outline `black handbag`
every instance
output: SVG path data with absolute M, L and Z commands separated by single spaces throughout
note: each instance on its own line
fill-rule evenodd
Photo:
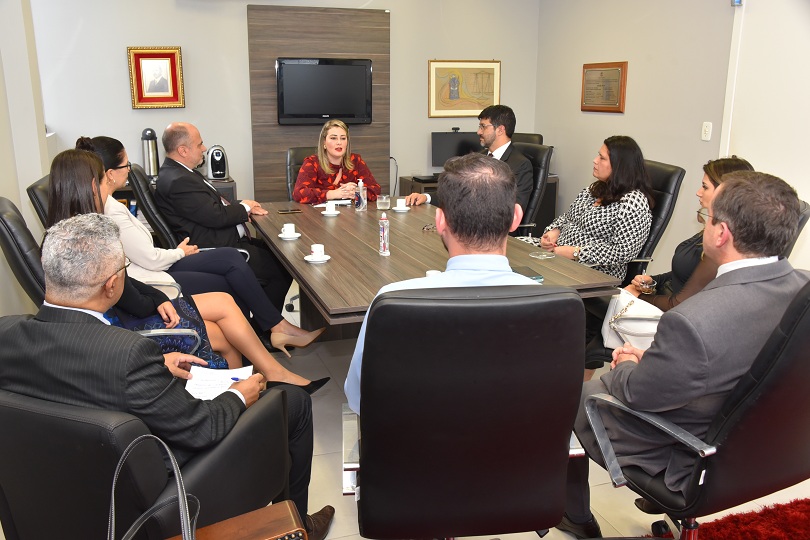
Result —
M 196 524 L 200 508 L 199 500 L 193 495 L 186 493 L 179 466 L 173 454 L 167 445 L 159 438 L 150 434 L 140 436 L 131 442 L 121 456 L 117 465 L 113 479 L 107 536 L 108 540 L 115 540 L 115 488 L 120 473 L 126 460 L 133 450 L 141 443 L 147 440 L 155 440 L 163 450 L 171 464 L 177 489 L 177 494 L 167 499 L 160 500 L 154 504 L 140 516 L 136 520 L 123 536 L 121 540 L 131 540 L 149 518 L 165 507 L 177 501 L 179 506 L 181 533 L 183 540 L 194 540 L 196 533 Z M 189 510 L 189 503 L 193 503 L 194 511 L 192 517 Z

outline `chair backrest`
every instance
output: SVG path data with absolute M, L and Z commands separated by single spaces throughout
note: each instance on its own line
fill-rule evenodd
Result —
M 60 538 L 105 538 L 113 474 L 121 453 L 135 437 L 150 432 L 142 421 L 127 413 L 79 407 L 50 402 L 0 389 L 0 423 L 3 427 L 3 442 L 0 446 L 0 520 L 7 540 L 20 540 L 51 537 L 56 529 Z M 157 446 L 145 443 L 139 447 L 128 460 L 116 491 L 116 515 L 119 537 L 162 491 L 167 481 L 166 467 Z
M 717 454 L 696 465 L 695 480 L 687 493 L 691 515 L 707 515 L 769 494 L 810 478 L 810 410 L 810 337 L 810 282 L 798 293 L 748 371 L 739 381 L 710 427 L 705 442 L 718 446 Z M 703 486 L 698 484 L 699 472 L 705 466 L 706 470 Z
M 542 145 L 543 143 L 543 138 L 542 134 L 534 133 L 519 133 L 515 132 L 511 138 L 512 142 L 528 143 Z
M 175 249 L 179 243 L 168 222 L 162 214 L 156 204 L 154 198 L 153 187 L 143 168 L 137 164 L 132 164 L 132 169 L 129 175 L 129 184 L 135 194 L 138 204 L 139 211 L 143 212 L 146 219 L 155 233 L 162 248 L 167 249 Z
M 29 230 L 19 209 L 8 199 L 0 196 L 0 245 L 11 269 L 17 280 L 33 302 L 39 307 L 45 298 L 45 285 L 44 272 L 42 268 L 40 247 Z
M 289 200 L 293 201 L 293 189 L 298 176 L 299 171 L 306 157 L 317 154 L 317 147 L 313 146 L 308 146 L 304 147 L 292 147 L 287 150 L 286 160 L 287 187 Z
M 810 205 L 806 202 L 800 200 L 800 214 L 798 227 L 796 237 L 785 249 L 780 256 L 783 258 L 788 258 L 792 252 L 793 249 L 798 238 L 810 217 Z
M 581 392 L 584 320 L 583 300 L 571 289 L 525 285 L 519 286 L 451 288 L 392 291 L 376 297 L 369 310 L 361 377 L 359 526 L 361 535 L 368 538 L 427 538 L 481 535 L 536 530 L 557 525 L 563 513 L 569 440 Z M 420 339 L 413 339 L 412 329 L 419 328 Z M 497 319 L 497 332 L 491 324 Z
M 554 147 L 540 144 L 513 142 L 515 149 L 519 151 L 531 161 L 533 168 L 533 188 L 528 201 L 520 227 L 516 231 L 516 236 L 525 236 L 531 232 L 535 232 L 534 227 L 526 227 L 526 225 L 535 223 L 540 208 L 541 202 L 548 178 L 550 163 Z M 537 237 L 543 232 L 538 231 Z
M 26 188 L 26 191 L 35 211 L 43 226 L 46 224 L 48 211 L 49 185 L 49 173 Z
M 663 233 L 671 218 L 678 196 L 681 184 L 686 171 L 680 167 L 651 160 L 645 160 L 645 164 L 650 179 L 655 205 L 652 211 L 652 221 L 649 236 L 636 257 L 642 259 L 651 257 Z M 622 286 L 628 285 L 632 278 L 642 273 L 642 269 L 646 267 L 646 262 L 630 262 L 627 266 L 627 272 Z

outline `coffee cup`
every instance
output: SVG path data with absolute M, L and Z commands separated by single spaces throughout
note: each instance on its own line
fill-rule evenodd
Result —
M 398 198 L 397 200 L 397 204 L 396 208 L 399 209 L 405 209 L 406 207 L 406 199 L 404 198 Z
M 426 277 L 431 277 L 439 275 L 442 273 L 440 270 L 427 270 L 426 273 Z
M 296 233 L 295 229 L 295 225 L 292 223 L 285 223 L 282 228 L 281 232 L 283 236 L 288 236 L 286 237 L 294 236 Z
M 324 245 L 322 244 L 312 244 L 311 247 L 311 255 L 316 258 L 323 258 L 325 254 Z
M 327 201 L 326 204 L 326 208 L 325 208 L 327 213 L 334 213 L 337 211 L 336 208 L 336 203 L 333 201 Z

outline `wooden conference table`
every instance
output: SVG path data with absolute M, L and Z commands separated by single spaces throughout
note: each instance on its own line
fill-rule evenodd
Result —
M 423 276 L 427 270 L 445 270 L 448 256 L 436 231 L 423 231 L 423 226 L 434 223 L 435 207 L 431 205 L 416 206 L 403 213 L 386 211 L 390 224 L 390 257 L 379 256 L 379 220 L 381 213 L 373 202 L 369 202 L 367 212 L 356 212 L 352 206 L 338 206 L 341 215 L 328 217 L 321 214 L 324 208 L 290 202 L 278 203 L 261 203 L 269 214 L 253 217 L 254 225 L 270 248 L 299 284 L 301 295 L 301 326 L 307 329 L 329 324 L 330 339 L 356 337 L 361 322 L 371 302 L 381 287 L 390 283 Z M 620 280 L 562 257 L 540 260 L 528 255 L 540 249 L 510 237 L 507 246 L 507 256 L 512 267 L 526 267 L 543 276 L 545 285 L 572 287 L 584 297 L 612 295 Z M 322 243 L 331 259 L 323 264 L 311 264 L 303 260 L 314 243 Z M 300 236 L 297 240 L 281 240 L 279 234 L 284 223 L 293 223 Z M 287 210 L 300 210 L 300 213 L 279 213 Z

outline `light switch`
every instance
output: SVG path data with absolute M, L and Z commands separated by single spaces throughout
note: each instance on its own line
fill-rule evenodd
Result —
M 706 141 L 710 141 L 712 133 L 712 122 L 704 122 L 702 126 L 701 135 L 701 140 Z

